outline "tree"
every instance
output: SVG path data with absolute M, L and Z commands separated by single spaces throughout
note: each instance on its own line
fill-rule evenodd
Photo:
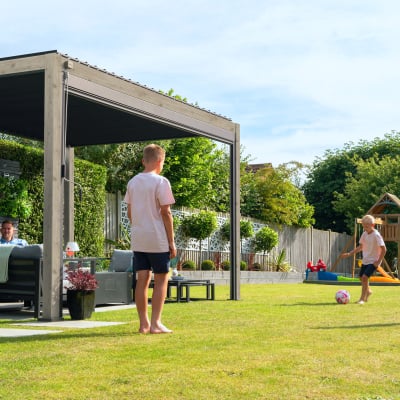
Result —
M 170 180 L 177 206 L 183 206 L 193 208 L 211 208 L 217 211 L 226 212 L 229 208 L 229 156 L 224 148 L 217 147 L 216 143 L 209 139 L 200 137 L 161 141 L 156 142 L 166 150 L 166 160 L 162 174 Z M 107 170 L 107 178 L 106 191 L 111 192 L 125 192 L 127 183 L 130 178 L 143 170 L 142 161 L 143 147 L 150 142 L 130 143 L 107 145 L 88 146 L 77 148 L 75 153 L 77 157 L 105 166 Z
M 240 195 L 240 206 L 241 214 L 245 216 L 256 218 L 261 218 L 261 210 L 263 203 L 261 195 L 258 191 L 257 184 L 254 173 L 252 172 L 246 171 L 245 166 L 241 166 L 241 172 Z
M 333 204 L 336 211 L 341 213 L 344 217 L 348 232 L 354 233 L 354 222 L 355 218 L 361 218 L 376 202 L 384 193 L 391 193 L 397 195 L 400 193 L 400 177 L 398 173 L 400 169 L 400 155 L 396 156 L 385 156 L 380 158 L 376 155 L 366 160 L 359 159 L 355 161 L 356 172 L 347 176 L 345 187 L 343 193 L 337 193 Z M 393 242 L 386 243 L 387 249 L 386 260 L 393 260 L 398 254 L 397 244 Z M 392 208 L 388 207 L 385 212 L 396 214 L 400 212 L 396 206 Z
M 142 170 L 142 165 L 143 147 L 149 143 L 137 142 L 130 143 L 103 145 L 84 146 L 75 148 L 75 153 L 76 157 L 101 165 L 107 168 L 107 175 L 106 190 L 111 193 L 120 191 L 124 193 L 126 189 L 127 182 L 136 174 Z
M 217 226 L 217 219 L 215 213 L 210 211 L 201 211 L 197 214 L 193 214 L 184 218 L 182 221 L 181 226 L 182 233 L 189 238 L 193 238 L 199 241 L 199 251 L 201 254 L 202 246 L 202 241 L 207 238 L 216 230 Z
M 278 243 L 279 238 L 278 233 L 271 228 L 266 226 L 262 228 L 255 234 L 254 243 L 254 248 L 256 252 L 262 251 L 264 255 L 272 250 Z
M 349 232 L 345 217 L 342 212 L 332 205 L 338 195 L 343 194 L 346 183 L 347 176 L 355 174 L 357 168 L 356 163 L 360 160 L 367 160 L 375 155 L 379 158 L 386 156 L 393 158 L 400 154 L 400 132 L 393 131 L 389 134 L 385 134 L 383 138 L 376 138 L 370 142 L 362 140 L 355 144 L 350 142 L 345 144 L 343 149 L 328 150 L 322 158 L 318 158 L 313 164 L 308 173 L 306 182 L 303 186 L 304 193 L 308 202 L 314 207 L 315 211 L 314 215 L 316 220 L 315 227 L 319 229 L 330 229 L 340 232 Z
M 242 240 L 253 236 L 254 232 L 252 223 L 248 220 L 240 220 L 240 233 L 241 249 L 242 247 Z M 221 233 L 222 239 L 226 241 L 230 241 L 230 226 L 231 226 L 229 221 L 227 221 L 221 228 Z
M 343 215 L 349 232 L 353 231 L 355 218 L 361 218 L 376 202 L 384 193 L 392 193 L 397 195 L 400 191 L 400 177 L 398 172 L 400 169 L 400 155 L 394 157 L 385 156 L 381 158 L 376 155 L 366 160 L 360 158 L 356 159 L 354 163 L 356 170 L 354 174 L 348 174 L 344 188 L 343 193 L 336 193 L 333 203 L 335 210 Z M 392 212 L 398 214 L 398 208 Z
M 229 164 L 224 164 L 226 158 L 222 150 L 217 148 L 217 144 L 209 139 L 200 137 L 189 138 L 171 141 L 168 148 L 167 159 L 164 168 L 163 174 L 170 180 L 177 206 L 183 206 L 193 208 L 210 208 L 220 211 L 226 210 L 229 197 Z
M 306 227 L 310 226 L 314 223 L 313 214 L 313 207 L 309 205 L 300 189 L 291 182 L 293 170 L 288 169 L 284 164 L 274 169 L 271 165 L 267 165 L 252 175 L 252 179 L 247 179 L 246 184 L 248 187 L 243 199 L 250 207 L 244 208 L 243 212 L 247 211 L 251 213 L 249 216 L 260 219 L 268 223 L 273 223 Z

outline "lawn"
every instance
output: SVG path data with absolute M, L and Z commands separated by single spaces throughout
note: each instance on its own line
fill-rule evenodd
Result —
M 376 400 L 400 399 L 399 349 L 400 343 L 399 286 L 374 287 L 369 303 L 362 305 L 354 304 L 360 292 L 360 286 L 337 286 L 302 284 L 267 284 L 263 285 L 242 285 L 240 301 L 229 301 L 229 286 L 216 286 L 216 301 L 195 301 L 188 303 L 166 303 L 164 310 L 164 323 L 175 332 L 171 335 L 141 335 L 137 333 L 138 325 L 135 309 L 92 314 L 92 320 L 127 322 L 122 325 L 89 329 L 66 329 L 61 333 L 25 338 L 0 338 L 0 399 L 63 399 L 107 400 L 114 399 L 196 399 L 341 399 Z M 351 304 L 337 305 L 333 296 L 340 287 L 349 290 L 352 296 Z M 0 327 L 11 327 L 11 321 L 0 320 Z M 191 288 L 194 296 L 197 290 L 203 292 L 205 288 Z

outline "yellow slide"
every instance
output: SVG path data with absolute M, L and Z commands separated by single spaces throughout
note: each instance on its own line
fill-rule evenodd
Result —
M 371 276 L 370 278 L 370 282 L 382 282 L 399 283 L 400 285 L 400 280 L 396 278 L 391 277 L 380 265 L 377 269 L 377 271 L 383 276 Z

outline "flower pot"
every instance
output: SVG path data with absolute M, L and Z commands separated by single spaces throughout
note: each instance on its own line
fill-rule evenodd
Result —
M 73 320 L 80 320 L 90 318 L 92 313 L 94 309 L 95 301 L 95 291 L 93 290 L 88 291 L 74 290 L 67 290 L 67 304 L 72 321 Z

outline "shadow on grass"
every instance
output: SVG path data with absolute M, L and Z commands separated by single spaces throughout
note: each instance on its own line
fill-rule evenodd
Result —
M 279 304 L 276 306 L 284 306 L 288 307 L 293 306 L 344 306 L 343 304 L 339 304 L 334 302 L 316 303 L 302 302 L 298 302 L 300 303 L 284 304 Z
M 391 327 L 400 326 L 400 323 L 380 323 L 382 324 L 376 323 L 378 324 L 353 325 L 331 326 L 323 326 L 311 328 L 312 329 L 324 330 L 343 329 L 361 329 L 368 328 L 366 329 L 372 328 L 387 327 Z

